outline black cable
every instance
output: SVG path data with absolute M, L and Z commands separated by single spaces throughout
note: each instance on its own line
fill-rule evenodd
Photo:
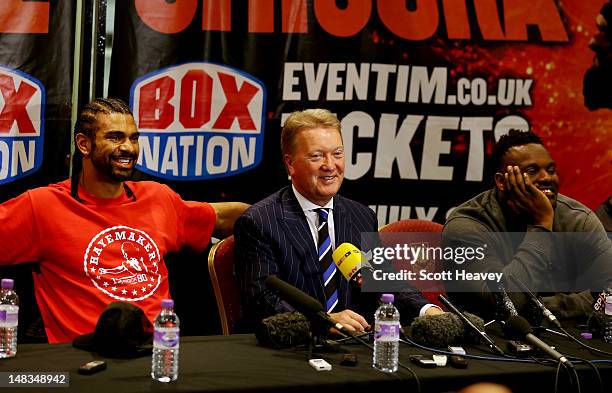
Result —
M 405 365 L 398 361 L 398 365 L 411 373 L 414 378 L 415 381 L 417 386 L 417 392 L 420 393 L 421 393 L 421 387 L 419 379 L 415 372 L 409 367 Z
M 608 356 L 612 356 L 612 353 L 592 347 L 582 342 L 578 339 L 568 332 L 562 327 L 561 330 L 566 336 L 567 337 L 573 340 L 579 344 L 580 345 L 590 350 L 591 351 L 597 352 Z
M 554 393 L 558 393 L 558 384 L 560 373 L 561 362 L 558 362 L 556 370 L 555 378 Z
M 581 387 L 578 374 L 577 374 L 576 370 L 571 361 L 564 362 L 560 360 L 555 363 L 557 363 L 557 367 L 555 379 L 555 392 L 557 392 L 558 386 L 559 370 L 561 365 L 563 365 L 568 374 L 570 385 L 573 386 L 575 379 L 575 384 L 577 389 L 577 393 L 581 393 Z M 550 361 L 551 359 L 545 359 Z
M 530 356 L 530 357 L 534 362 L 539 364 L 545 366 L 551 365 L 550 362 L 551 359 L 539 359 L 534 356 Z M 556 361 L 555 363 L 557 363 Z
M 552 365 L 553 359 L 538 359 L 534 357 L 530 357 L 533 359 L 522 359 L 506 355 L 503 357 L 482 356 L 465 354 L 464 357 L 484 360 L 501 361 L 539 364 L 544 366 L 548 365 Z M 581 393 L 581 387 L 578 374 L 575 369 L 560 361 L 556 362 L 557 366 L 555 381 L 555 393 L 558 393 L 558 387 L 559 371 L 562 364 L 565 370 L 567 371 L 570 383 L 573 387 L 575 384 L 577 393 Z M 434 352 L 450 355 L 454 355 L 453 353 L 423 346 L 414 342 L 404 334 L 404 340 L 399 340 L 407 345 L 411 344 L 419 348 Z
M 568 364 L 558 360 L 556 369 L 555 386 L 555 392 L 557 392 L 558 388 L 557 386 L 560 373 L 560 366 L 562 365 L 567 372 L 570 385 L 570 388 L 576 386 L 577 393 L 581 393 L 581 387 L 579 377 L 575 368 L 573 367 L 569 367 Z
M 531 301 L 542 310 L 545 316 L 559 329 L 569 338 L 573 340 L 582 346 L 592 351 L 598 352 L 612 357 L 612 353 L 608 352 L 595 348 L 583 343 L 564 329 L 561 324 L 552 313 L 548 310 L 537 296 L 535 296 L 525 284 L 514 275 L 510 274 L 509 278 L 522 289 L 522 291 L 528 294 Z
M 580 380 L 578 375 L 576 369 L 572 367 L 573 368 L 568 367 L 564 364 L 565 367 L 569 372 L 570 368 L 574 375 L 577 389 L 577 393 L 581 393 L 581 389 Z
M 528 359 L 524 359 L 515 357 L 509 355 L 494 357 L 496 356 L 487 356 L 466 354 L 461 356 L 472 359 L 494 361 L 500 361 L 520 363 L 538 363 L 540 362 Z M 412 345 L 418 348 L 437 353 L 444 354 L 448 356 L 456 355 L 457 354 L 448 351 L 442 350 L 435 348 L 427 347 L 419 344 L 410 339 L 407 335 L 403 334 L 404 338 L 399 341 L 407 345 Z M 539 359 L 539 361 L 544 361 L 550 359 Z
M 463 357 L 487 360 L 492 360 L 522 362 L 533 362 L 545 366 L 552 365 L 553 360 L 549 359 L 539 359 L 533 356 L 529 357 L 533 360 L 521 359 L 506 354 L 504 357 L 495 357 L 472 355 L 467 354 Z M 577 392 L 580 393 L 581 389 L 579 377 L 575 369 L 572 369 L 575 377 L 573 378 L 567 366 L 561 362 L 555 362 L 557 365 L 557 370 L 555 380 L 555 392 L 557 392 L 557 387 L 560 365 L 563 364 L 568 373 L 571 385 L 574 385 L 573 380 L 575 378 L 576 382 Z M 585 363 L 593 369 L 597 377 L 601 393 L 604 392 L 603 382 L 600 374 L 593 362 L 579 357 L 572 356 L 567 358 L 578 360 Z M 399 340 L 408 345 L 412 344 L 422 349 L 449 355 L 455 355 L 450 352 L 427 347 L 417 344 L 411 340 L 404 334 L 404 340 Z M 417 384 L 418 392 L 420 392 L 420 382 L 417 376 L 412 369 L 399 362 L 398 361 L 399 366 L 409 371 L 414 377 Z M 357 336 L 348 336 L 344 339 L 355 338 L 355 340 L 364 344 L 373 350 L 373 347 L 366 343 L 361 338 L 361 336 L 368 335 L 368 333 Z M 569 336 L 567 332 L 564 333 Z
M 575 375 L 571 372 L 572 370 L 575 371 L 575 367 L 571 370 L 567 367 L 564 366 L 567 364 L 563 363 L 564 367 L 568 374 L 570 385 L 570 389 L 574 390 L 574 386 L 578 386 L 578 391 L 575 393 L 580 393 L 579 390 L 579 385 L 575 385 L 578 384 L 578 380 L 576 378 L 575 380 Z
M 570 368 L 571 362 L 564 362 L 558 361 L 557 372 L 555 383 L 555 392 L 557 389 L 557 385 L 560 365 L 563 365 L 568 374 L 570 386 L 576 386 L 576 392 L 581 393 L 581 387 L 579 378 L 576 369 L 572 366 Z
M 399 363 L 399 358 L 398 361 L 398 366 L 401 367 L 411 373 L 414 378 L 415 381 L 417 386 L 417 393 L 421 393 L 421 388 L 420 381 L 418 377 L 414 371 L 409 367 L 400 362 Z M 347 334 L 343 332 L 343 334 L 347 336 L 349 338 L 351 338 L 363 345 L 364 345 L 369 348 L 373 353 L 375 348 L 360 337 L 364 335 L 362 334 L 359 335 Z M 398 342 L 398 346 L 399 348 L 399 343 Z M 399 353 L 399 349 L 398 350 L 398 355 Z
M 573 357 L 569 357 L 569 358 L 578 360 L 579 361 L 586 363 L 588 366 L 592 368 L 597 378 L 600 388 L 600 393 L 604 393 L 604 386 L 603 381 L 599 372 L 596 366 L 590 361 L 586 359 L 572 356 Z
M 356 335 L 352 334 L 348 334 L 345 332 L 343 332 L 341 333 L 347 337 L 344 339 L 352 339 L 365 346 L 371 350 L 374 351 L 374 347 L 360 337 L 364 335 L 362 334 Z M 334 340 L 337 342 L 338 342 L 338 340 Z
M 575 376 L 577 392 L 581 393 L 581 387 L 578 375 L 575 369 L 569 367 L 565 364 L 561 362 L 556 362 L 551 359 L 540 359 L 533 357 L 530 359 L 524 359 L 506 355 L 503 357 L 483 356 L 479 355 L 464 354 L 463 357 L 481 360 L 498 361 L 521 363 L 530 363 L 539 364 L 544 366 L 557 364 L 557 369 L 555 379 L 555 393 L 558 393 L 558 387 L 559 371 L 562 364 L 567 371 L 571 385 L 574 385 L 573 381 Z M 424 346 L 417 343 L 412 340 L 402 331 L 403 339 L 399 340 L 406 345 L 411 345 L 431 352 L 444 354 L 447 355 L 455 355 L 454 353 Z M 608 364 L 612 364 L 612 360 L 597 360 L 591 361 L 580 358 L 567 356 L 568 358 L 577 359 L 586 363 L 594 370 L 598 378 L 602 393 L 604 388 L 600 373 L 598 371 L 595 365 L 597 363 Z M 574 376 L 570 371 L 570 368 L 574 372 Z
M 346 341 L 352 340 L 355 337 L 353 336 L 365 337 L 363 336 L 367 337 L 371 335 L 373 333 L 369 332 L 366 332 L 352 336 L 349 336 L 343 333 L 339 333 L 345 337 L 341 338 L 332 340 L 330 340 L 338 343 L 342 343 Z

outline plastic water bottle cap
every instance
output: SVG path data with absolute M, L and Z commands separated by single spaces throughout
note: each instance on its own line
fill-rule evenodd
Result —
M 12 289 L 14 286 L 14 280 L 12 279 L 2 279 L 1 282 L 1 288 L 4 289 Z
M 392 294 L 382 294 L 381 299 L 383 303 L 393 303 L 394 301 L 394 295 Z
M 174 301 L 171 299 L 163 299 L 161 303 L 162 308 L 170 308 L 174 307 Z

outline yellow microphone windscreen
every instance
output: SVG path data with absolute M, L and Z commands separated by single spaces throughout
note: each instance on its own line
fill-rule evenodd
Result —
M 332 255 L 333 260 L 337 267 L 345 278 L 350 281 L 355 274 L 359 271 L 362 266 L 362 252 L 356 247 L 349 243 L 341 243 L 334 251 Z

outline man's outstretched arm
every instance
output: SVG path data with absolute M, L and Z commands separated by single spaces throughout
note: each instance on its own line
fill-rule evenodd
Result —
M 237 219 L 250 205 L 242 202 L 220 202 L 218 203 L 210 203 L 216 214 L 216 220 L 213 232 L 213 236 L 220 238 L 226 237 L 232 234 L 234 224 Z

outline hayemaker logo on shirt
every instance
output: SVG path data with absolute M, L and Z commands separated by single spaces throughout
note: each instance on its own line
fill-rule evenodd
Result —
M 157 245 L 145 232 L 125 226 L 115 226 L 102 231 L 93 237 L 84 254 L 84 269 L 86 274 L 97 288 L 113 298 L 122 301 L 137 301 L 145 299 L 155 292 L 161 281 L 161 277 L 158 271 L 161 258 Z

